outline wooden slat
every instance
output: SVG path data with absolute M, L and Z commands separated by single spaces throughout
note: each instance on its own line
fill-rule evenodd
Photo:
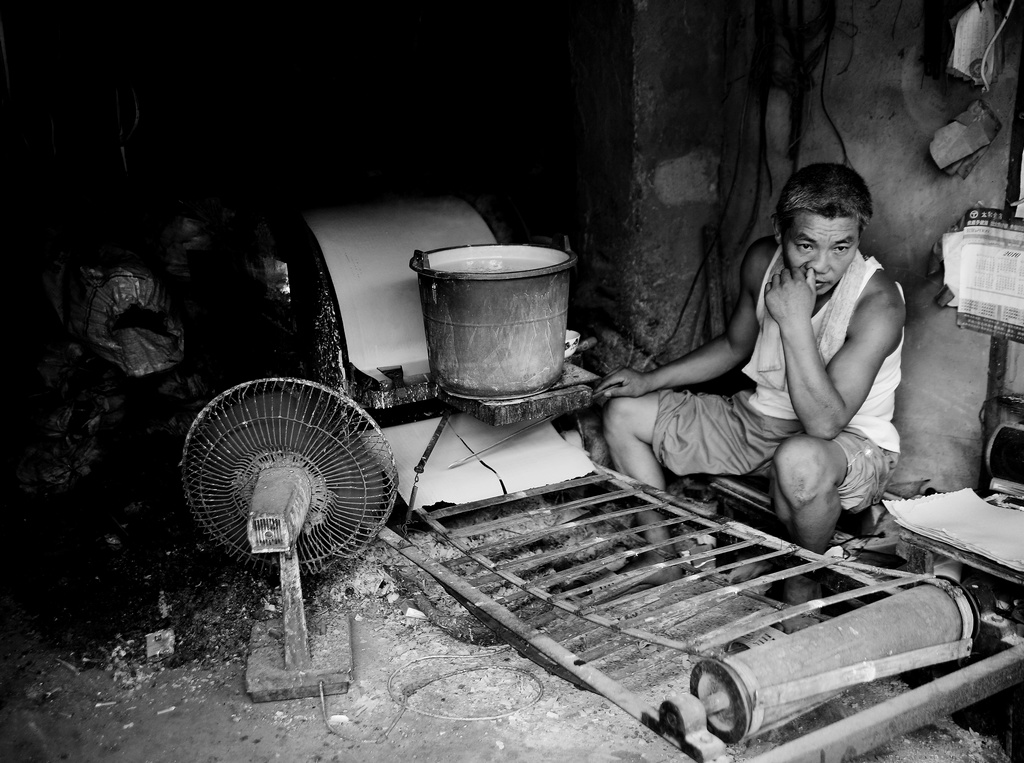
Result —
M 633 516 L 646 507 L 629 507 L 592 515 L 584 518 L 578 517 L 559 524 L 524 533 L 513 538 L 504 538 L 475 546 L 475 552 L 490 555 L 495 555 L 519 547 L 543 540 L 556 533 L 576 530 L 593 524 L 604 523 L 619 526 L 619 520 L 623 518 Z M 602 503 L 598 500 L 588 508 L 594 508 Z M 709 533 L 714 532 L 713 525 L 703 531 Z M 464 560 L 460 559 L 450 560 L 455 563 L 459 563 Z M 621 529 L 632 529 L 623 525 Z M 574 500 L 573 504 L 579 503 Z
M 593 495 L 572 495 L 565 484 L 445 510 L 447 516 L 421 517 L 435 537 L 459 552 L 460 558 L 441 564 L 425 558 L 411 546 L 402 552 L 433 575 L 469 609 L 527 655 L 571 681 L 601 693 L 651 726 L 652 710 L 619 680 L 641 689 L 687 671 L 694 655 L 710 653 L 735 639 L 796 616 L 817 612 L 820 619 L 830 619 L 826 610 L 857 604 L 933 578 L 823 557 L 751 527 L 703 511 L 661 491 L 656 491 L 606 469 L 574 484 Z M 670 546 L 704 534 L 715 536 L 719 546 L 663 562 L 650 568 L 618 574 L 621 580 L 610 583 L 596 578 L 602 570 L 649 550 Z M 760 594 L 760 589 L 786 578 L 815 571 L 841 586 L 832 595 L 801 605 L 787 605 Z M 466 541 L 532 516 L 558 516 L 579 510 L 588 515 L 474 548 Z M 471 521 L 474 511 L 508 506 L 511 514 L 524 497 L 553 501 L 553 506 L 530 507 L 512 518 L 490 519 L 471 528 L 447 528 L 445 523 Z M 565 549 L 529 551 L 582 527 L 593 527 L 608 523 L 611 531 Z M 641 543 L 631 550 L 604 550 L 603 546 L 621 543 L 656 526 L 683 531 L 663 543 Z M 675 567 L 684 573 L 681 579 L 636 592 L 635 583 L 655 571 Z M 772 563 L 772 571 L 732 585 L 725 574 L 758 561 Z M 651 509 L 666 516 L 651 525 L 625 526 L 633 516 Z M 598 556 L 554 572 L 539 572 L 552 564 L 564 563 L 582 550 Z M 863 674 L 852 668 L 835 671 L 826 678 L 840 687 Z M 486 595 L 481 585 L 508 584 L 513 590 L 500 602 Z M 888 669 L 904 662 L 881 658 L 872 669 Z M 803 691 L 802 684 L 773 687 L 782 693 Z M 695 566 L 713 560 L 714 567 Z M 737 559 L 736 552 L 755 555 Z M 518 605 L 518 615 L 506 607 Z
M 980 570 L 1019 586 L 1024 586 L 1024 574 L 984 556 L 920 535 L 909 530 L 903 529 L 898 537 L 901 543 L 924 550 L 929 554 L 937 554 L 957 560 L 971 568 Z
M 539 509 L 532 511 L 525 511 L 512 516 L 508 516 L 471 525 L 448 529 L 448 534 L 452 537 L 470 537 L 476 535 L 484 535 L 506 527 L 520 521 L 525 517 L 550 513 L 553 509 L 562 507 L 549 506 L 544 509 Z M 582 499 L 571 502 L 579 507 L 585 507 L 589 510 L 595 509 L 602 504 L 621 498 L 633 497 L 629 492 L 619 491 L 610 496 L 610 501 L 597 501 L 590 499 Z M 651 509 L 650 505 L 643 505 L 617 510 L 614 514 L 620 517 L 632 516 Z M 685 521 L 685 519 L 676 518 L 670 521 L 676 522 Z
M 482 499 L 472 502 L 445 507 L 428 512 L 417 510 L 421 517 L 439 520 L 468 513 L 525 498 L 538 496 L 550 493 L 561 492 L 597 484 L 605 483 L 609 481 L 606 475 L 599 473 L 595 473 L 554 485 L 548 485 L 508 494 Z M 631 489 L 627 486 L 622 486 L 623 493 L 634 494 L 639 492 L 635 487 Z
M 755 693 L 755 701 L 768 706 L 777 706 L 802 700 L 813 696 L 832 692 L 885 677 L 901 674 L 909 671 L 969 657 L 971 653 L 972 642 L 969 638 L 953 642 L 929 646 L 890 656 L 861 662 L 776 685 L 758 688 Z
M 507 604 L 530 595 L 572 615 L 583 618 L 599 626 L 651 639 L 655 643 L 677 647 L 686 644 L 685 651 L 692 651 L 693 645 L 683 640 L 662 637 L 646 628 L 636 628 L 619 616 L 610 614 L 610 607 L 628 606 L 635 597 L 646 598 L 645 592 L 617 598 L 618 588 L 602 598 L 603 604 L 597 606 L 592 602 L 576 602 L 565 596 L 547 591 L 552 584 L 578 578 L 587 573 L 655 548 L 658 544 L 652 544 L 575 566 L 554 576 L 530 580 L 518 574 L 578 552 L 579 548 L 541 553 L 508 562 L 499 562 L 464 546 L 440 523 L 428 517 L 428 523 L 438 534 L 463 553 L 466 561 L 472 560 L 484 573 L 473 577 L 475 586 L 499 581 L 508 582 L 518 591 L 503 598 Z M 707 605 L 718 604 L 762 584 L 802 573 L 789 571 L 774 573 L 775 577 L 764 577 L 745 582 L 738 587 L 718 578 L 718 573 L 757 561 L 786 555 L 805 558 L 804 566 L 796 569 L 805 571 L 832 566 L 837 560 L 825 560 L 800 548 L 732 522 L 712 524 L 716 533 L 746 537 L 748 544 L 762 544 L 775 549 L 752 559 L 745 559 L 708 571 L 695 571 L 690 560 L 684 557 L 657 565 L 650 571 L 638 571 L 621 586 L 627 590 L 649 574 L 667 566 L 689 567 L 691 574 L 676 583 L 683 585 L 696 578 L 707 577 L 726 586 L 725 592 L 706 596 L 697 602 Z M 674 627 L 692 615 L 694 603 L 663 608 L 645 616 L 660 627 Z M 651 506 L 670 510 L 681 522 L 693 518 L 693 514 L 685 509 L 668 505 L 663 495 L 645 497 Z M 642 526 L 618 532 L 623 537 L 650 527 Z M 762 617 L 777 617 L 777 623 L 792 615 L 770 614 Z M 670 519 L 651 526 L 670 526 L 674 521 Z M 677 539 L 671 539 L 660 545 L 672 545 Z M 728 547 L 710 554 L 728 553 Z M 607 482 L 617 486 L 620 481 L 613 479 Z M 490 502 L 492 506 L 502 502 Z
M 898 738 L 908 732 L 1011 687 L 1024 684 L 1024 644 L 1020 644 L 956 671 L 794 740 L 778 746 L 754 758 L 748 759 L 748 763 L 843 763 L 863 754 L 893 738 Z
M 606 569 L 611 566 L 639 556 L 650 551 L 656 551 L 673 545 L 679 540 L 698 537 L 706 533 L 700 531 L 627 550 L 579 564 L 572 568 L 533 579 L 532 584 L 546 589 L 558 584 L 567 582 L 579 577 Z M 606 594 L 611 588 L 621 586 L 627 590 L 633 587 L 642 580 L 665 566 L 680 567 L 690 572 L 697 572 L 692 567 L 691 560 L 696 560 L 713 555 L 714 551 L 702 554 L 677 558 L 660 566 L 652 566 L 627 573 L 614 573 L 619 579 L 618 586 L 609 585 L 601 586 L 599 580 L 553 595 L 567 600 L 596 588 L 602 588 Z M 512 602 L 521 596 L 514 592 L 501 597 L 505 602 Z M 741 547 L 745 544 L 737 544 L 728 548 Z M 609 536 L 602 536 L 602 542 L 606 542 Z
M 704 634 L 693 642 L 693 648 L 704 652 L 711 647 L 723 645 L 750 633 L 766 628 L 793 617 L 817 612 L 827 607 L 867 595 L 888 592 L 914 584 L 905 578 L 900 578 L 879 583 L 859 589 L 839 593 L 834 595 L 800 604 L 790 605 L 783 611 L 746 617 L 725 628 Z M 796 568 L 787 572 L 794 574 L 805 574 L 797 571 L 806 568 Z M 921 576 L 921 583 L 929 576 Z M 813 569 L 813 565 L 806 565 Z
M 539 663 L 551 665 L 553 671 L 604 696 L 633 717 L 697 759 L 712 760 L 725 755 L 725 744 L 705 731 L 699 734 L 687 734 L 685 739 L 681 739 L 677 729 L 666 727 L 661 724 L 659 710 L 635 693 L 629 691 L 602 672 L 580 661 L 578 657 L 549 636 L 525 624 L 504 608 L 483 596 L 474 588 L 428 557 L 388 528 L 383 528 L 379 537 L 387 544 L 433 576 L 477 616 L 502 632 L 504 638 L 525 654 L 534 655 Z

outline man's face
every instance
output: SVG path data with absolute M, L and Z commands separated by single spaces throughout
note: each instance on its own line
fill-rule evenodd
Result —
M 776 228 L 776 241 L 782 244 L 785 265 L 804 274 L 809 270 L 814 271 L 815 291 L 818 296 L 828 293 L 840 280 L 850 265 L 858 248 L 860 235 L 857 219 L 846 217 L 832 219 L 806 212 L 797 212 L 790 229 L 781 237 Z

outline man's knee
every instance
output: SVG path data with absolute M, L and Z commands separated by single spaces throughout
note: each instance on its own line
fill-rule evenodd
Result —
M 840 459 L 842 452 L 834 443 L 807 435 L 796 435 L 780 444 L 773 457 L 774 478 L 786 497 L 791 501 L 798 504 L 813 501 L 826 491 L 836 489 L 842 478 Z
M 639 398 L 632 398 L 621 397 L 608 399 L 602 410 L 603 425 L 606 437 L 617 438 L 628 436 L 635 430 L 638 418 L 642 409 Z
M 602 406 L 602 426 L 604 436 L 611 442 L 618 440 L 624 421 L 625 415 L 624 406 L 620 404 L 620 399 L 616 398 L 611 398 Z

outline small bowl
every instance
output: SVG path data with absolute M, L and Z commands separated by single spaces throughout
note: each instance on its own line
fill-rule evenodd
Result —
M 580 336 L 579 332 L 567 329 L 565 339 L 565 352 L 564 357 L 567 359 L 575 353 L 580 340 Z

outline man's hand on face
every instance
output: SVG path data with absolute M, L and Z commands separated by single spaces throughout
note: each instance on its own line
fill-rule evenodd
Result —
M 807 267 L 802 270 L 798 269 L 783 268 L 781 272 L 773 277 L 765 288 L 765 306 L 772 318 L 782 327 L 788 322 L 803 321 L 811 321 L 816 300 L 815 273 L 811 268 Z

